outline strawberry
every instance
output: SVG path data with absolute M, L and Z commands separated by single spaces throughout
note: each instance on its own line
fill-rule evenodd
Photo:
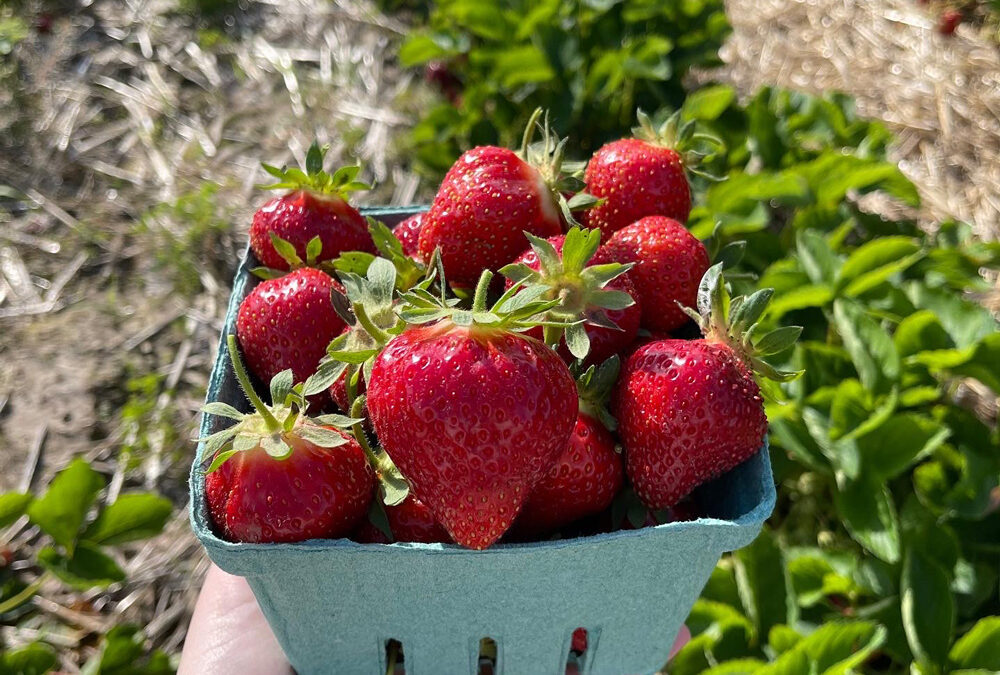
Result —
M 545 238 L 563 232 L 563 217 L 571 218 L 566 200 L 561 194 L 566 184 L 561 174 L 562 157 L 565 141 L 554 143 L 546 127 L 546 136 L 541 151 L 529 144 L 540 111 L 536 111 L 528 125 L 520 153 L 494 146 L 477 147 L 463 154 L 447 173 L 429 211 L 424 216 L 419 239 L 419 256 L 427 261 L 436 248 L 441 248 L 441 259 L 448 278 L 456 287 L 470 288 L 484 269 L 495 271 L 518 256 L 524 249 L 523 231 Z
M 731 469 L 753 455 L 761 446 L 768 427 L 762 397 L 754 372 L 775 380 L 788 380 L 798 374 L 778 371 L 760 358 L 765 355 L 777 353 L 790 347 L 801 332 L 799 327 L 783 327 L 752 341 L 753 329 L 767 304 L 772 289 L 764 289 L 746 298 L 729 299 L 721 275 L 721 263 L 707 271 L 698 293 L 700 316 L 696 314 L 705 338 L 693 340 L 665 339 L 644 344 L 627 359 L 614 394 L 614 408 L 626 454 L 626 471 L 639 497 L 648 508 L 657 510 L 673 506 L 700 484 Z
M 343 331 L 345 323 L 335 310 L 331 300 L 331 290 L 343 288 L 324 272 L 311 268 L 300 268 L 284 276 L 260 283 L 241 303 L 237 318 L 237 333 L 252 372 L 264 381 L 268 381 L 281 371 L 291 368 L 295 381 L 302 381 L 313 374 L 326 351 L 328 343 Z
M 393 229 L 393 233 L 401 243 L 404 254 L 412 258 L 419 260 L 421 259 L 418 252 L 419 238 L 422 227 L 424 213 L 418 213 L 408 218 L 397 225 Z
M 685 223 L 691 210 L 691 195 L 686 170 L 701 173 L 695 166 L 704 154 L 693 147 L 695 143 L 718 145 L 719 141 L 704 134 L 695 134 L 692 123 L 680 125 L 678 115 L 673 116 L 658 129 L 654 129 L 652 121 L 641 110 L 638 115 L 640 126 L 632 130 L 636 137 L 614 141 L 601 147 L 588 162 L 584 178 L 587 191 L 594 197 L 605 200 L 583 214 L 583 223 L 589 227 L 598 228 L 608 235 L 646 216 L 663 215 Z
M 564 337 L 558 352 L 568 361 L 578 356 L 588 365 L 602 362 L 625 349 L 635 338 L 639 328 L 641 310 L 635 299 L 638 293 L 625 273 L 630 266 L 614 264 L 588 266 L 598 249 L 601 235 L 599 230 L 581 230 L 573 227 L 567 235 L 558 235 L 545 240 L 529 235 L 532 246 L 512 263 L 500 270 L 508 277 L 507 288 L 517 281 L 546 285 L 550 290 L 545 297 L 559 298 L 560 304 L 549 312 L 549 318 L 570 320 L 585 319 L 583 326 L 566 327 L 570 345 Z M 543 330 L 539 327 L 528 331 L 529 335 L 542 340 Z M 545 341 L 553 345 L 556 333 L 550 329 L 550 336 Z
M 552 532 L 583 517 L 600 512 L 609 506 L 622 483 L 624 474 L 621 458 L 615 450 L 615 441 L 612 435 L 598 420 L 586 413 L 579 413 L 574 430 L 564 451 L 550 467 L 542 480 L 533 490 L 514 526 L 518 537 L 530 537 Z
M 307 401 L 293 387 L 292 371 L 286 369 L 271 380 L 272 407 L 265 405 L 253 390 L 237 353 L 235 336 L 229 336 L 229 352 L 238 380 L 256 410 L 253 414 L 244 414 L 221 402 L 209 403 L 204 412 L 236 419 L 236 424 L 206 438 L 206 455 L 212 459 L 205 478 L 205 492 L 211 520 L 222 536 L 232 541 L 251 542 L 291 542 L 317 538 L 339 538 L 351 532 L 367 511 L 374 491 L 374 475 L 362 448 L 356 441 L 323 418 L 312 419 L 301 414 Z
M 471 311 L 455 309 L 443 298 L 437 305 L 428 293 L 412 292 L 403 296 L 409 304 L 400 313 L 406 322 L 419 323 L 391 340 L 375 359 L 368 382 L 367 404 L 371 422 L 386 451 L 408 478 L 414 494 L 424 502 L 457 543 L 468 548 L 485 549 L 507 531 L 527 497 L 565 447 L 575 423 L 578 407 L 573 377 L 558 355 L 539 341 L 513 331 L 525 328 L 527 319 L 551 308 L 554 302 L 538 302 L 509 290 L 490 310 L 486 310 L 486 293 L 493 275 L 486 270 L 477 285 Z M 523 289 L 521 293 L 538 294 L 542 289 Z
M 357 250 L 375 253 L 375 249 L 364 217 L 345 200 L 351 191 L 369 189 L 368 185 L 355 180 L 360 168 L 355 166 L 342 168 L 331 176 L 322 170 L 323 158 L 326 150 L 313 143 L 307 154 L 305 172 L 299 169 L 281 169 L 265 164 L 263 169 L 278 179 L 277 183 L 261 187 L 268 189 L 286 189 L 288 193 L 269 201 L 254 214 L 250 232 L 250 245 L 257 259 L 267 268 L 274 270 L 290 270 L 307 264 L 312 266 L 338 257 L 341 252 Z
M 940 17 L 937 29 L 940 34 L 947 36 L 952 36 L 964 18 L 961 11 L 952 9 L 944 11 Z
M 350 399 L 347 385 L 350 374 L 345 369 L 328 388 L 328 392 L 332 401 L 341 411 L 346 413 L 350 411 Z M 347 334 L 352 328 L 347 326 L 341 334 L 342 337 Z
M 617 423 L 605 406 L 619 374 L 620 358 L 616 355 L 599 365 L 587 368 L 577 380 L 579 412 L 574 430 L 565 449 L 532 492 L 512 530 L 514 538 L 527 539 L 553 532 L 587 517 L 598 514 L 609 507 L 622 486 L 624 472 L 614 437 L 609 433 L 617 428 Z
M 611 261 L 635 264 L 628 274 L 635 287 L 642 310 L 642 327 L 654 332 L 670 332 L 686 324 L 688 319 L 678 302 L 685 306 L 694 306 L 699 281 L 709 266 L 709 257 L 704 245 L 675 220 L 661 216 L 648 216 L 616 232 L 596 254 L 595 262 Z
M 364 521 L 353 538 L 360 543 L 390 543 L 394 541 L 402 542 L 437 543 L 453 543 L 447 532 L 436 520 L 428 507 L 411 493 L 398 505 L 385 507 L 385 514 L 388 527 L 392 535 L 391 538 L 368 520 Z

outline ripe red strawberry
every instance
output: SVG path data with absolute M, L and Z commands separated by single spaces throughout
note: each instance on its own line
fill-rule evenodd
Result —
M 367 520 L 363 522 L 353 538 L 360 543 L 416 542 L 423 543 L 453 543 L 447 532 L 435 519 L 429 508 L 411 493 L 404 501 L 397 505 L 384 507 L 387 521 L 393 536 L 391 540 L 386 534 Z
M 313 265 L 336 258 L 344 251 L 376 252 L 365 218 L 345 201 L 350 192 L 370 187 L 355 180 L 359 167 L 344 167 L 331 176 L 322 169 L 324 149 L 313 143 L 308 152 L 305 172 L 298 169 L 279 169 L 265 164 L 264 169 L 280 181 L 265 188 L 289 190 L 282 196 L 270 200 L 254 214 L 250 232 L 250 245 L 257 258 L 265 267 L 277 270 L 289 270 L 304 264 Z
M 642 327 L 654 332 L 669 332 L 687 323 L 688 318 L 676 302 L 688 307 L 695 303 L 699 281 L 710 265 L 709 257 L 704 245 L 675 220 L 661 216 L 648 216 L 616 232 L 596 254 L 595 262 L 611 261 L 635 264 L 628 274 L 635 287 L 642 310 Z
M 519 537 L 533 537 L 554 531 L 581 518 L 601 512 L 609 506 L 622 484 L 624 474 L 621 457 L 615 450 L 615 441 L 612 435 L 597 419 L 586 413 L 579 413 L 574 430 L 565 449 L 532 492 L 513 528 Z
M 551 290 L 544 297 L 560 298 L 560 304 L 549 312 L 549 318 L 574 320 L 586 318 L 583 333 L 589 343 L 584 360 L 585 365 L 600 363 L 627 348 L 636 337 L 640 325 L 641 309 L 636 300 L 638 293 L 626 274 L 628 267 L 590 267 L 600 242 L 600 231 L 572 228 L 568 235 L 558 235 L 543 241 L 535 238 L 528 249 L 511 264 L 500 270 L 508 277 L 507 288 L 511 287 L 515 280 L 548 286 Z M 559 352 L 567 362 L 573 361 L 574 355 L 563 337 Z M 537 326 L 526 333 L 538 339 L 543 339 L 543 329 Z
M 205 492 L 211 520 L 222 535 L 229 540 L 245 542 L 290 542 L 318 538 L 338 538 L 350 533 L 367 512 L 374 490 L 374 474 L 362 448 L 354 439 L 319 418 L 315 420 L 300 414 L 306 400 L 291 390 L 292 380 L 290 371 L 282 372 L 271 381 L 272 406 L 266 406 L 253 391 L 236 351 L 235 337 L 229 336 L 229 350 L 238 379 L 256 409 L 255 413 L 244 415 L 224 403 L 210 403 L 204 412 L 237 419 L 236 424 L 206 439 L 206 458 L 213 459 L 205 477 Z
M 608 235 L 645 216 L 662 214 L 681 221 L 686 221 L 691 209 L 690 189 L 679 153 L 672 148 L 653 144 L 644 140 L 630 138 L 612 142 L 600 148 L 588 163 L 585 175 L 587 190 L 596 197 L 605 198 L 605 202 L 589 210 L 583 217 L 587 226 L 600 229 Z
M 648 116 L 640 111 L 638 115 L 639 125 L 633 131 L 634 137 L 608 143 L 597 151 L 587 164 L 584 178 L 588 194 L 606 200 L 583 214 L 583 223 L 589 227 L 598 228 L 608 235 L 646 216 L 659 215 L 686 222 L 691 209 L 691 196 L 686 171 L 707 175 L 696 166 L 705 153 L 702 149 L 721 145 L 721 141 L 702 133 L 696 134 L 693 123 L 681 124 L 678 113 L 656 129 Z
M 572 376 L 561 359 L 541 342 L 512 331 L 524 319 L 551 307 L 551 303 L 530 302 L 510 313 L 502 313 L 509 296 L 487 311 L 485 301 L 492 274 L 485 271 L 477 285 L 472 311 L 450 310 L 445 306 L 417 305 L 400 313 L 409 322 L 435 321 L 429 325 L 412 327 L 390 341 L 376 359 L 368 383 L 367 403 L 371 422 L 386 451 L 407 478 L 415 495 L 425 503 L 456 542 L 468 548 L 486 549 L 508 530 L 529 494 L 565 447 L 577 416 L 577 395 Z
M 260 283 L 242 302 L 237 316 L 237 333 L 251 371 L 264 381 L 268 381 L 281 371 L 291 368 L 295 380 L 300 382 L 312 375 L 326 351 L 328 343 L 343 331 L 346 324 L 334 309 L 331 300 L 331 289 L 343 290 L 341 286 L 324 272 L 310 268 L 300 268 L 284 276 Z
M 520 153 L 494 146 L 477 147 L 463 154 L 447 173 L 429 211 L 425 214 L 419 240 L 419 256 L 426 261 L 438 247 L 448 280 L 457 287 L 472 287 L 484 269 L 495 271 L 512 260 L 524 250 L 524 231 L 543 237 L 555 236 L 563 231 L 562 208 L 566 203 L 562 195 L 561 160 L 564 141 L 554 145 L 547 136 L 542 152 L 537 152 L 529 145 L 531 133 L 537 121 L 537 112 L 531 121 Z
M 758 357 L 779 352 L 792 345 L 802 328 L 784 327 L 751 342 L 742 333 L 758 320 L 770 295 L 770 288 L 728 305 L 720 265 L 713 266 L 705 276 L 699 297 L 700 321 L 705 338 L 696 340 L 667 339 L 649 343 L 636 350 L 625 363 L 614 397 L 614 408 L 626 454 L 626 471 L 641 501 L 653 511 L 673 506 L 702 483 L 740 464 L 760 448 L 768 426 L 760 390 L 754 379 L 754 371 L 774 379 L 790 379 L 796 373 L 779 372 Z M 732 316 L 726 316 L 726 306 L 732 306 Z
M 945 11 L 941 14 L 938 25 L 938 32 L 943 35 L 948 36 L 953 35 L 958 26 L 963 21 L 963 15 L 961 11 L 952 9 Z
M 404 254 L 413 258 L 420 260 L 421 258 L 418 251 L 419 238 L 422 227 L 424 213 L 419 213 L 406 219 L 393 228 L 393 232 L 402 245 Z

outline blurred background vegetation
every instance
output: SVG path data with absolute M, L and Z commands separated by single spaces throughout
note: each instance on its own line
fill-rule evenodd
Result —
M 232 277 L 259 194 L 259 163 L 300 163 L 313 137 L 330 143 L 337 161 L 359 160 L 375 189 L 360 198 L 366 204 L 427 203 L 441 174 L 462 149 L 478 143 L 512 144 L 531 109 L 545 106 L 581 161 L 603 142 L 628 133 L 637 107 L 661 116 L 677 109 L 726 140 L 727 150 L 711 160 L 724 183 L 696 183 L 691 230 L 716 245 L 747 240 L 743 286 L 772 285 L 782 293 L 766 320 L 806 326 L 803 340 L 783 358 L 808 374 L 777 393 L 786 403 L 769 407 L 779 506 L 757 543 L 720 563 L 688 622 L 695 637 L 668 669 L 674 673 L 994 672 L 1000 670 L 1000 445 L 996 429 L 1000 355 L 997 224 L 1000 220 L 1000 79 L 995 10 L 983 2 L 720 0 L 584 0 L 411 2 L 155 0 L 139 3 L 20 0 L 0 7 L 0 492 L 0 672 L 171 673 L 207 560 L 188 530 L 185 511 L 191 444 Z M 952 36 L 939 31 L 943 11 L 961 10 L 963 22 Z

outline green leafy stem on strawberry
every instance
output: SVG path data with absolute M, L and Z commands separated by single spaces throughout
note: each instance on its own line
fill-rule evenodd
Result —
M 526 264 L 526 255 L 499 270 L 510 280 L 508 284 L 529 283 L 547 288 L 546 298 L 558 300 L 558 304 L 548 311 L 547 316 L 550 322 L 544 329 L 544 342 L 556 348 L 564 337 L 571 355 L 579 359 L 585 359 L 590 351 L 590 338 L 583 324 L 618 330 L 622 329 L 608 317 L 607 310 L 623 310 L 636 304 L 634 298 L 625 291 L 608 288 L 608 284 L 630 270 L 634 265 L 614 262 L 590 264 L 600 245 L 602 231 L 596 229 L 590 230 L 572 227 L 561 242 L 561 250 L 557 250 L 558 238 L 546 240 L 525 232 L 538 264 Z
M 558 206 L 567 227 L 573 227 L 579 224 L 572 213 L 586 210 L 603 203 L 601 199 L 584 192 L 585 183 L 582 179 L 585 163 L 566 161 L 564 152 L 569 138 L 561 138 L 550 128 L 548 111 L 536 108 L 525 127 L 521 147 L 518 154 L 522 159 L 537 170 L 550 190 L 552 198 Z M 533 142 L 535 131 L 541 131 L 542 137 L 541 141 Z
M 703 277 L 698 289 L 697 302 L 698 311 L 685 307 L 681 307 L 698 325 L 705 337 L 725 344 L 757 374 L 769 380 L 780 382 L 787 382 L 801 375 L 802 371 L 787 371 L 776 368 L 767 362 L 764 357 L 780 353 L 793 345 L 801 334 L 802 326 L 785 326 L 760 335 L 760 320 L 775 290 L 770 288 L 759 289 L 748 296 L 730 297 L 723 275 L 724 262 L 711 266 Z
M 670 148 L 677 152 L 686 171 L 712 181 L 722 181 L 725 177 L 715 175 L 701 167 L 707 158 L 723 152 L 725 148 L 724 142 L 716 136 L 698 130 L 694 120 L 682 121 L 681 112 L 677 111 L 657 126 L 644 111 L 637 111 L 638 126 L 632 130 L 635 138 L 660 146 Z

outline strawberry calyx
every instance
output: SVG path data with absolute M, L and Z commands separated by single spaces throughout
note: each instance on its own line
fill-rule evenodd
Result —
M 381 502 L 388 506 L 395 506 L 403 502 L 409 494 L 409 484 L 398 468 L 382 447 L 373 450 L 363 426 L 365 412 L 365 395 L 355 396 L 351 408 L 352 423 L 351 432 L 365 453 L 376 475 L 381 495 Z
M 205 442 L 205 458 L 210 461 L 205 473 L 212 473 L 238 453 L 261 448 L 271 457 L 278 460 L 286 460 L 292 453 L 297 439 L 325 448 L 334 448 L 347 442 L 343 434 L 329 427 L 345 428 L 354 424 L 356 420 L 340 415 L 327 415 L 311 418 L 304 414 L 307 404 L 302 385 L 294 385 L 292 371 L 288 369 L 276 375 L 270 382 L 271 405 L 265 404 L 255 391 L 238 353 L 236 335 L 228 335 L 227 346 L 234 371 L 241 387 L 254 408 L 254 413 L 244 413 L 223 402 L 212 402 L 203 407 L 202 412 L 235 420 L 235 424 L 199 440 Z
M 264 280 L 274 279 L 285 275 L 289 272 L 305 267 L 312 267 L 322 269 L 329 272 L 331 266 L 327 261 L 317 262 L 322 252 L 322 241 L 318 235 L 313 237 L 307 244 L 305 262 L 301 259 L 292 243 L 272 232 L 268 234 L 273 247 L 278 254 L 289 266 L 288 270 L 276 269 L 264 266 L 255 267 L 250 270 L 252 274 Z
M 560 255 L 551 242 L 526 232 L 526 236 L 539 261 L 539 269 L 535 270 L 523 263 L 514 263 L 501 268 L 499 272 L 514 282 L 546 287 L 545 299 L 558 301 L 547 313 L 547 317 L 552 323 L 544 328 L 545 343 L 556 346 L 565 335 L 567 347 L 575 358 L 585 359 L 590 350 L 590 340 L 584 327 L 586 323 L 616 330 L 621 330 L 607 315 L 606 310 L 620 310 L 635 304 L 634 299 L 624 291 L 605 289 L 606 284 L 630 270 L 632 264 L 610 263 L 587 266 L 600 245 L 601 233 L 599 229 L 588 230 L 574 227 L 567 232 Z
M 331 263 L 337 273 L 352 273 L 358 275 L 365 275 L 373 261 L 378 257 L 386 259 L 392 263 L 396 271 L 395 287 L 401 291 L 407 291 L 427 276 L 428 266 L 405 254 L 402 244 L 389 226 L 373 218 L 367 217 L 369 232 L 378 251 L 379 256 L 363 251 L 350 251 L 343 253 Z
M 456 326 L 466 328 L 478 335 L 486 336 L 497 331 L 521 332 L 536 326 L 555 325 L 553 321 L 544 317 L 547 312 L 559 304 L 559 299 L 542 299 L 550 288 L 540 284 L 525 285 L 521 282 L 513 284 L 495 303 L 487 307 L 488 291 L 494 274 L 489 270 L 484 270 L 477 283 L 471 308 L 467 309 L 458 306 L 459 300 L 448 298 L 442 272 L 439 296 L 432 295 L 427 288 L 417 287 L 402 295 L 403 302 L 396 313 L 407 324 L 423 324 L 440 321 L 443 326 Z
M 658 126 L 644 111 L 638 110 L 637 115 L 638 124 L 632 131 L 635 138 L 657 146 L 669 148 L 678 153 L 685 171 L 712 181 L 720 181 L 725 179 L 703 169 L 701 165 L 706 157 L 717 154 L 725 148 L 724 142 L 716 136 L 698 131 L 693 119 L 682 123 L 680 110 L 674 113 Z
M 348 403 L 352 404 L 359 388 L 359 373 L 368 381 L 374 360 L 388 342 L 406 328 L 406 323 L 395 314 L 395 294 L 397 283 L 397 269 L 387 258 L 373 258 L 362 276 L 353 272 L 341 271 L 338 275 L 344 287 L 344 294 L 335 288 L 331 289 L 331 301 L 335 310 L 350 328 L 331 341 L 314 374 L 307 379 L 304 385 L 304 393 L 308 396 L 324 391 L 342 376 L 347 378 Z
M 340 167 L 331 175 L 323 169 L 325 154 L 329 149 L 329 145 L 320 146 L 315 140 L 307 151 L 305 169 L 284 167 L 279 168 L 262 162 L 263 169 L 278 181 L 274 183 L 255 186 L 260 189 L 307 190 L 319 198 L 346 200 L 352 192 L 372 189 L 369 184 L 356 180 L 361 168 L 356 165 Z
M 723 343 L 733 351 L 757 376 L 778 382 L 788 382 L 798 377 L 804 371 L 791 371 L 781 370 L 768 363 L 764 358 L 784 351 L 794 344 L 803 330 L 801 326 L 784 326 L 760 335 L 760 320 L 774 292 L 771 288 L 760 289 L 749 295 L 731 298 L 722 274 L 724 263 L 717 263 L 707 270 L 700 283 L 697 296 L 698 311 L 682 306 L 683 310 L 697 322 L 702 333 L 707 340 Z
M 617 419 L 609 412 L 608 405 L 613 389 L 617 381 L 620 369 L 620 358 L 617 354 L 598 365 L 592 365 L 578 373 L 579 368 L 571 368 L 576 378 L 580 414 L 586 414 L 600 421 L 609 431 L 614 432 L 618 427 Z
M 570 162 L 565 159 L 565 149 L 569 138 L 561 138 L 549 127 L 549 112 L 537 107 L 529 119 L 522 138 L 522 144 L 518 154 L 520 158 L 537 170 L 568 227 L 579 225 L 572 213 L 591 208 L 601 203 L 602 200 L 583 191 L 585 184 L 582 178 L 585 166 L 584 162 Z M 536 130 L 540 130 L 543 138 L 538 142 L 533 141 Z M 573 197 L 567 198 L 568 193 Z

